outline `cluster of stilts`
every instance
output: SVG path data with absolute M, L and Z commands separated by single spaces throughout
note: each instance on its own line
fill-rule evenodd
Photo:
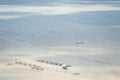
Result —
M 53 62 L 42 60 L 38 60 L 36 61 L 48 64 L 61 66 L 63 69 L 68 69 L 66 68 L 71 67 L 71 65 L 67 65 L 55 62 Z
M 43 66 L 42 68 L 41 65 L 37 65 L 24 62 L 15 62 L 13 63 L 7 63 L 7 65 L 10 65 L 8 66 L 16 64 L 17 66 L 17 64 L 30 67 L 31 69 L 38 70 L 44 70 Z M 62 69 L 66 69 L 65 70 L 69 67 L 71 67 L 71 65 L 67 65 L 55 62 L 53 62 L 42 60 L 37 60 L 37 62 L 46 63 L 47 64 L 56 65 L 62 67 Z M 72 74 L 74 75 L 80 75 L 80 73 L 76 72 L 74 73 Z
M 23 62 L 15 62 L 16 65 L 17 64 L 27 66 L 31 67 L 31 69 L 42 70 L 44 70 L 44 68 L 43 68 L 39 65 L 32 64 Z M 13 65 L 14 63 L 9 63 L 6 65 Z
M 53 65 L 61 66 L 63 70 L 64 69 L 68 69 L 66 68 L 71 67 L 71 65 L 66 65 L 61 63 L 53 62 L 42 60 L 37 60 L 37 62 L 40 62 Z M 15 64 L 17 64 L 31 67 L 31 69 L 42 70 L 44 69 L 39 65 L 32 64 L 23 62 L 15 62 Z M 13 63 L 9 63 L 6 65 L 13 65 Z

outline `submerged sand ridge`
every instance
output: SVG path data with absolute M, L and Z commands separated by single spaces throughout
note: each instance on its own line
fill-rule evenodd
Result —
M 21 77 L 17 79 L 21 80 L 26 79 L 27 79 L 31 80 L 35 78 L 36 77 L 37 79 L 36 80 L 40 79 L 43 80 L 50 80 L 50 79 L 54 80 L 58 79 L 56 80 L 62 80 L 60 79 L 67 80 L 65 79 L 70 80 L 75 80 L 75 79 L 79 80 L 80 76 L 74 74 L 75 72 L 71 70 L 73 69 L 68 68 L 70 69 L 65 70 L 60 67 L 57 66 L 44 63 L 39 63 L 34 61 L 22 62 L 23 61 L 19 62 L 9 63 L 7 65 L 3 65 L 3 67 L 7 67 L 5 69 L 5 71 L 9 72 L 9 73 L 4 73 L 5 75 L 11 78 L 11 77 L 15 78 L 16 77 Z M 36 66 L 36 69 L 31 69 L 33 68 L 28 66 L 30 66 L 31 63 L 31 66 Z M 40 69 L 37 68 L 40 67 Z M 29 76 L 31 77 L 26 77 Z M 10 72 L 11 74 L 9 74 Z
M 89 63 L 91 62 L 85 61 L 81 61 L 82 63 L 81 62 L 80 64 L 80 60 L 74 58 L 74 55 L 72 58 L 72 54 L 64 54 L 64 53 L 57 55 L 56 52 L 52 54 L 47 54 L 47 52 L 42 51 L 41 52 L 37 51 L 30 52 L 24 51 L 26 52 L 18 51 L 10 51 L 6 53 L 12 53 L 8 55 L 7 54 L 2 55 L 0 66 L 0 80 L 103 80 L 101 79 L 108 78 L 110 80 L 119 80 L 120 72 L 119 66 L 114 66 L 102 64 L 104 66 L 99 66 L 100 64 L 98 63 L 97 62 L 96 66 L 94 62 Z M 62 66 L 54 65 L 38 62 L 36 61 L 40 59 L 43 59 L 48 61 L 51 62 L 55 62 L 65 64 L 69 64 L 72 66 L 65 69 L 63 69 Z M 71 57 L 64 57 L 59 55 L 71 55 Z M 89 66 L 84 65 L 84 64 L 88 64 Z M 52 59 L 55 57 L 57 57 L 56 59 Z M 46 54 L 41 54 L 44 53 L 46 52 Z M 20 64 L 18 64 L 19 61 Z M 74 63 L 76 64 L 71 64 Z M 79 65 L 74 65 L 77 64 Z M 39 65 L 39 69 L 38 67 Z M 17 65 L 16 63 L 17 62 Z M 21 62 L 23 63 L 20 63 Z M 69 63 L 70 62 L 72 63 Z

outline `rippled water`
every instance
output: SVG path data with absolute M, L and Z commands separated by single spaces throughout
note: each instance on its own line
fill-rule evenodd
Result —
M 120 68 L 119 70 L 120 64 L 120 34 L 120 22 L 119 24 L 120 18 L 120 12 L 118 11 L 108 11 L 104 12 L 104 11 L 99 12 L 95 11 L 93 12 L 84 12 L 71 14 L 57 15 L 34 15 L 26 17 L 16 19 L 6 20 L 0 20 L 0 80 L 51 80 L 86 80 L 103 80 L 107 78 L 107 79 L 112 80 L 119 80 L 120 78 Z M 14 64 L 12 65 L 5 65 L 8 63 L 13 63 L 17 61 L 27 62 L 29 63 L 43 66 L 45 70 L 43 71 L 39 71 L 33 70 L 29 67 L 22 66 Z M 64 64 L 69 64 L 73 67 L 71 67 L 67 70 L 63 70 L 60 66 L 54 66 L 46 64 L 38 63 L 37 61 L 38 59 L 42 59 L 47 61 L 56 62 Z M 76 73 L 80 73 L 80 75 L 73 75 Z M 43 4 L 46 5 L 48 4 Z

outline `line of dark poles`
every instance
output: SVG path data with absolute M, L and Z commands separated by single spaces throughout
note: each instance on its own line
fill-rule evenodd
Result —
M 66 68 L 71 67 L 71 65 L 62 64 L 62 63 L 53 62 L 42 60 L 37 60 L 37 62 L 45 63 L 48 64 L 60 66 L 64 69 L 68 69 Z M 17 64 L 31 67 L 33 69 L 39 70 L 43 70 L 43 68 L 39 65 L 32 64 L 24 62 L 15 62 L 15 64 Z M 13 63 L 9 63 L 6 65 L 13 65 Z
M 38 60 L 36 61 L 40 62 L 53 65 L 62 66 L 63 69 L 67 69 L 67 67 L 71 67 L 71 65 L 62 64 L 62 63 L 53 62 L 42 60 Z
M 39 65 L 32 64 L 23 62 L 15 62 L 15 64 L 17 64 L 27 66 L 31 67 L 31 69 L 42 70 L 44 70 L 44 68 L 43 68 Z M 13 63 L 9 63 L 6 65 L 13 65 Z

